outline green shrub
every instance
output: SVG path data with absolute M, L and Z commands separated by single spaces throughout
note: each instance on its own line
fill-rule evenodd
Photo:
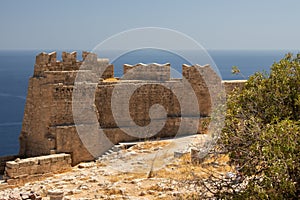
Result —
M 231 197 L 239 199 L 241 198 L 256 199 L 296 199 L 300 198 L 300 94 L 300 54 L 295 57 L 288 53 L 285 58 L 273 64 L 269 74 L 265 72 L 258 72 L 251 76 L 245 85 L 242 91 L 236 91 L 229 95 L 227 103 L 227 111 L 224 128 L 219 141 L 228 152 L 232 163 L 236 166 L 238 171 L 244 178 L 247 177 L 248 183 L 245 189 Z

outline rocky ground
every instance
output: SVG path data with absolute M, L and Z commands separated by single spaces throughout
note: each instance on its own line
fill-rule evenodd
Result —
M 226 177 L 231 175 L 234 171 L 231 167 L 227 165 L 228 157 L 224 156 L 218 157 L 217 159 L 210 157 L 200 164 L 191 162 L 191 158 L 188 152 L 195 141 L 197 141 L 203 144 L 203 136 L 194 136 L 189 138 L 162 141 L 142 142 L 129 147 L 128 144 L 113 149 L 108 154 L 103 156 L 96 161 L 87 163 L 82 163 L 74 167 L 68 172 L 60 174 L 56 174 L 41 181 L 31 182 L 21 186 L 0 190 L 0 200 L 39 199 L 54 199 L 55 195 L 59 199 L 93 199 L 190 199 L 212 198 L 212 194 L 208 187 L 211 183 L 206 180 L 211 173 Z

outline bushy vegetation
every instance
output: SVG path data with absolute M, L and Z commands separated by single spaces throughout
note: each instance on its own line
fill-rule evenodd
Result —
M 300 55 L 294 56 L 288 53 L 283 59 L 278 62 L 273 64 L 269 73 L 263 72 L 258 72 L 251 76 L 242 90 L 233 92 L 228 98 L 227 111 L 225 125 L 219 141 L 220 143 L 229 154 L 232 165 L 236 166 L 237 171 L 243 182 L 246 183 L 244 188 L 236 193 L 224 193 L 224 198 L 243 199 L 296 199 L 300 198 L 300 95 Z M 240 72 L 235 68 L 234 72 Z

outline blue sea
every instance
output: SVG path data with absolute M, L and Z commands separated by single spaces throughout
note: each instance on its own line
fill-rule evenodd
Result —
M 21 131 L 22 121 L 27 92 L 28 80 L 32 76 L 34 67 L 35 57 L 42 50 L 1 50 L 0 53 L 0 156 L 7 155 L 17 154 L 19 150 L 19 144 L 18 137 Z M 279 61 L 286 53 L 291 52 L 297 53 L 297 51 L 279 50 L 209 50 L 209 54 L 215 63 L 219 70 L 223 80 L 244 79 L 244 77 L 231 74 L 231 66 L 238 66 L 245 77 L 247 77 L 257 71 L 269 71 L 270 66 L 276 61 Z M 146 63 L 154 62 L 159 63 L 164 63 L 168 62 L 181 74 L 181 64 L 191 64 L 184 58 L 169 52 L 158 50 L 159 51 L 149 49 L 144 51 L 136 51 L 130 52 L 121 56 L 112 62 L 115 66 L 115 76 L 121 76 L 123 63 L 133 64 L 141 62 Z M 58 59 L 62 51 L 58 51 Z M 191 51 L 186 53 L 192 54 L 196 52 Z M 171 75 L 177 77 L 177 73 Z M 203 65 L 207 63 L 197 63 Z M 51 52 L 51 50 L 47 50 L 46 52 Z

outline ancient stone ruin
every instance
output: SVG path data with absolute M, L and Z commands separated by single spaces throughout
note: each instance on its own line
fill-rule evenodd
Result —
M 68 53 L 63 52 L 61 61 L 57 60 L 57 53 L 52 53 L 41 53 L 37 55 L 33 75 L 29 81 L 28 92 L 20 140 L 20 157 L 30 157 L 61 153 L 71 154 L 73 165 L 83 161 L 89 161 L 95 159 L 83 143 L 78 134 L 72 107 L 74 96 L 73 92 L 77 84 L 84 84 L 95 87 L 94 101 L 92 106 L 86 112 L 82 112 L 81 124 L 97 125 L 111 142 L 115 144 L 119 142 L 132 141 L 141 139 L 123 132 L 125 128 L 134 132 L 136 125 L 143 127 L 151 123 L 163 121 L 164 125 L 158 133 L 149 137 L 156 138 L 173 137 L 178 134 L 186 134 L 205 133 L 207 123 L 211 114 L 214 103 L 210 95 L 217 95 L 209 90 L 209 85 L 225 86 L 225 91 L 231 91 L 234 87 L 241 86 L 243 82 L 222 82 L 219 77 L 209 66 L 187 65 L 182 65 L 182 79 L 170 79 L 170 64 L 150 64 L 124 65 L 124 76 L 120 78 L 114 76 L 114 66 L 110 64 L 108 59 L 99 59 L 95 53 L 82 52 L 82 60 L 77 60 L 77 52 Z M 174 94 L 174 91 L 180 91 L 182 96 L 196 96 L 198 112 L 187 106 L 183 114 L 180 96 Z M 118 87 L 119 95 L 127 95 L 131 86 L 137 88 L 130 96 L 128 107 L 121 101 L 116 101 L 113 108 L 111 104 L 115 88 Z M 156 113 L 148 114 L 152 106 L 157 104 L 162 105 L 166 113 L 165 117 Z M 128 109 L 131 121 L 121 115 L 117 124 L 113 110 L 121 113 Z M 183 86 L 184 81 L 190 85 L 194 94 L 185 93 Z M 95 114 L 97 121 L 89 121 L 88 113 Z M 187 99 L 191 101 L 185 104 L 195 104 L 193 97 Z M 88 103 L 83 99 L 78 105 L 83 105 Z
M 42 177 L 39 175 L 47 176 L 52 174 L 50 173 L 57 173 L 67 171 L 71 169 L 71 156 L 68 154 L 53 154 L 55 155 L 50 155 L 35 157 L 24 159 L 18 159 L 11 161 L 6 162 L 6 166 L 4 178 L 7 179 L 7 183 L 11 185 L 15 185 L 24 183 L 30 181 L 35 181 Z

